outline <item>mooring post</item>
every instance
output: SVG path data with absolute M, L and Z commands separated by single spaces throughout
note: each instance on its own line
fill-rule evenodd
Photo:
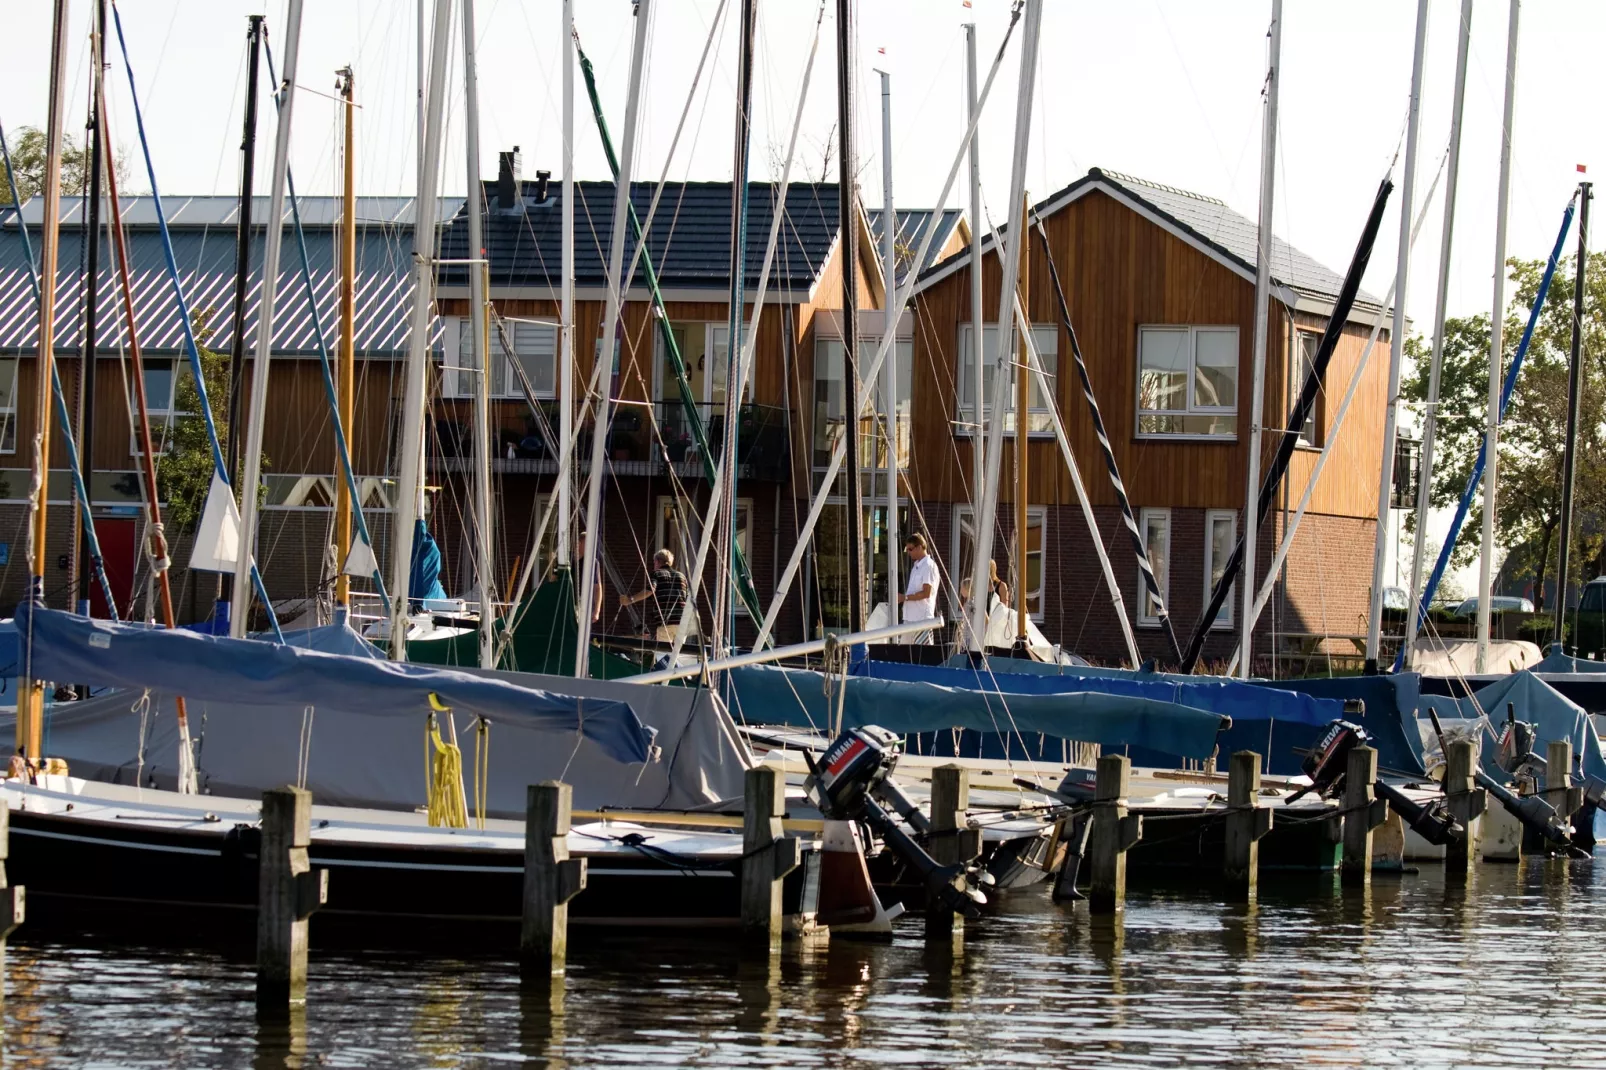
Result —
M 981 854 L 981 830 L 968 827 L 970 771 L 954 763 L 933 769 L 931 782 L 929 852 L 934 861 L 942 865 L 963 865 Z M 944 939 L 963 929 L 963 920 L 938 900 L 928 900 L 926 919 L 927 939 Z
M 572 786 L 560 781 L 545 781 L 527 787 L 526 829 L 520 953 L 521 974 L 525 980 L 549 979 L 563 975 L 566 963 L 568 903 L 587 886 L 587 861 L 569 857 L 568 835 L 571 827 Z
M 1091 911 L 1098 914 L 1111 914 L 1123 910 L 1126 882 L 1126 851 L 1142 838 L 1142 817 L 1128 813 L 1127 803 L 1130 781 L 1130 761 L 1125 755 L 1107 755 L 1100 758 L 1097 766 L 1094 809 L 1090 836 L 1091 874 L 1089 902 Z
M 1251 751 L 1237 751 L 1230 756 L 1228 778 L 1228 814 L 1225 827 L 1224 875 L 1230 893 L 1245 899 L 1255 891 L 1258 879 L 1258 841 L 1269 833 L 1273 825 L 1273 811 L 1258 805 L 1261 780 L 1261 755 Z
M 1465 828 L 1465 837 L 1459 841 L 1452 840 L 1446 845 L 1445 870 L 1447 878 L 1463 880 L 1469 875 L 1472 863 L 1478 858 L 1478 847 L 1483 815 L 1487 805 L 1487 793 L 1475 784 L 1474 773 L 1478 759 L 1478 745 L 1468 739 L 1449 742 L 1446 748 L 1446 769 L 1443 785 L 1449 813 Z
M 5 984 L 6 941 L 10 933 L 23 923 L 25 916 L 25 889 L 21 886 L 10 886 L 7 881 L 5 864 L 8 858 L 9 844 L 9 798 L 0 795 L 0 1007 L 4 1004 Z
M 1372 747 L 1359 746 L 1352 749 L 1348 756 L 1343 793 L 1343 845 L 1341 865 L 1341 879 L 1344 884 L 1363 885 L 1369 880 L 1372 863 L 1372 831 L 1387 818 L 1388 808 L 1386 800 L 1376 799 L 1373 784 L 1377 777 L 1377 751 Z
M 1542 796 L 1555 810 L 1559 818 L 1570 824 L 1573 816 L 1583 805 L 1584 795 L 1583 787 L 1573 787 L 1571 775 L 1573 749 L 1570 740 L 1550 740 L 1547 746 L 1547 765 Z M 1555 851 L 1555 847 L 1526 827 L 1523 832 L 1523 849 L 1525 853 L 1547 854 Z
M 309 917 L 327 901 L 328 870 L 313 870 L 308 859 L 312 794 L 294 786 L 264 791 L 261 804 L 257 946 L 257 1003 L 264 1007 L 278 1007 L 305 1000 Z
M 774 944 L 782 937 L 782 879 L 801 863 L 801 843 L 784 834 L 785 783 L 774 767 L 760 766 L 747 771 L 745 780 L 743 854 L 741 877 L 741 918 L 744 934 L 749 940 Z

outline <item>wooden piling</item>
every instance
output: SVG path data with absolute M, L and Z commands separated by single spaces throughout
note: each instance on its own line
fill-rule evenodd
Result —
M 968 827 L 970 771 L 956 764 L 949 764 L 932 770 L 928 852 L 939 865 L 956 865 L 970 862 L 981 854 L 981 831 Z M 963 919 L 938 900 L 927 901 L 926 934 L 928 939 L 944 939 L 963 929 Z
M 1128 814 L 1127 801 L 1130 782 L 1130 761 L 1125 755 L 1108 755 L 1100 758 L 1097 767 L 1094 807 L 1090 837 L 1091 873 L 1089 902 L 1091 911 L 1096 914 L 1112 914 L 1123 910 L 1126 880 L 1126 851 L 1142 838 L 1142 816 Z
M 1376 799 L 1373 785 L 1377 777 L 1377 750 L 1359 745 L 1350 751 L 1347 762 L 1343 799 L 1341 881 L 1346 884 L 1365 885 L 1369 879 L 1372 865 L 1372 831 L 1386 819 L 1388 811 L 1386 800 Z
M 1261 755 L 1251 751 L 1237 751 L 1230 756 L 1228 778 L 1228 797 L 1229 813 L 1226 819 L 1225 833 L 1224 875 L 1230 896 L 1242 899 L 1254 894 L 1258 877 L 1258 841 L 1270 832 L 1273 824 L 1273 814 L 1270 809 L 1258 805 L 1261 776 Z
M 327 900 L 328 872 L 312 869 L 308 858 L 312 793 L 291 786 L 264 792 L 261 805 L 257 942 L 257 1003 L 265 1007 L 280 1007 L 305 1000 L 307 960 L 308 918 Z
M 23 886 L 10 886 L 7 880 L 5 863 L 8 859 L 9 843 L 9 799 L 0 795 L 0 1007 L 3 1007 L 5 992 L 6 940 L 15 929 L 23 923 L 25 916 L 25 890 Z
M 587 860 L 570 858 L 567 838 L 571 827 L 572 786 L 560 781 L 547 781 L 528 786 L 520 952 L 521 974 L 526 981 L 561 977 L 566 966 L 568 903 L 585 888 L 587 880 Z
M 1465 829 L 1465 837 L 1459 841 L 1451 841 L 1446 845 L 1445 870 L 1447 879 L 1463 880 L 1469 875 L 1471 864 L 1478 856 L 1482 817 L 1487 805 L 1487 793 L 1475 784 L 1474 775 L 1478 758 L 1478 746 L 1468 739 L 1449 742 L 1446 749 L 1446 770 L 1443 784 L 1447 806 L 1451 814 Z
M 741 920 L 745 938 L 757 942 L 777 943 L 782 935 L 782 879 L 801 863 L 801 843 L 785 835 L 782 820 L 785 815 L 785 783 L 777 770 L 769 765 L 747 770 L 745 781 L 743 852 L 741 879 Z
M 1547 745 L 1546 772 L 1544 776 L 1542 796 L 1555 810 L 1559 818 L 1570 823 L 1573 815 L 1583 806 L 1584 793 L 1582 788 L 1573 786 L 1571 774 L 1573 750 L 1570 740 L 1550 740 Z M 1521 842 L 1524 853 L 1545 854 L 1555 853 L 1556 847 L 1525 825 Z

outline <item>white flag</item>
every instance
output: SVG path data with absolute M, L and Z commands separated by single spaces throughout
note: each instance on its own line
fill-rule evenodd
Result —
M 196 537 L 190 563 L 191 569 L 219 572 L 234 572 L 238 566 L 240 522 L 239 512 L 231 490 L 214 470 L 201 522 Z
M 378 564 L 371 547 L 360 538 L 354 539 L 343 569 L 345 576 L 369 577 L 378 571 Z

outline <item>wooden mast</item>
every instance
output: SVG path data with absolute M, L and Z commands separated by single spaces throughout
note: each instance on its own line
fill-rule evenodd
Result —
M 344 116 L 342 225 L 340 239 L 340 295 L 341 327 L 337 386 L 341 429 L 350 437 L 354 426 L 354 367 L 355 359 L 354 316 L 356 261 L 355 253 L 356 225 L 354 115 L 354 73 L 348 65 L 340 71 L 338 91 L 343 103 Z M 344 620 L 349 612 L 350 586 L 345 564 L 352 548 L 352 502 L 347 480 L 336 478 L 335 527 L 337 572 L 335 584 L 336 619 Z

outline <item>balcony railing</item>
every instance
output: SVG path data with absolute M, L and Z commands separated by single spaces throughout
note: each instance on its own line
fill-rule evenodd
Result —
M 699 479 L 706 475 L 685 408 L 678 402 L 617 402 L 607 443 L 610 468 L 615 475 L 652 476 L 672 470 L 682 479 Z M 739 406 L 738 448 L 739 478 L 781 482 L 790 476 L 790 439 L 784 408 L 750 403 Z M 555 402 L 543 403 L 544 426 L 531 415 L 512 425 L 505 421 L 495 435 L 497 456 L 491 470 L 509 474 L 544 474 L 556 472 L 558 415 Z M 467 472 L 471 467 L 472 441 L 469 426 L 456 420 L 437 420 L 429 436 L 429 464 L 437 472 Z M 725 405 L 704 403 L 697 406 L 716 463 L 725 435 Z M 575 454 L 581 464 L 588 462 L 593 444 L 593 422 L 588 420 L 576 433 Z

